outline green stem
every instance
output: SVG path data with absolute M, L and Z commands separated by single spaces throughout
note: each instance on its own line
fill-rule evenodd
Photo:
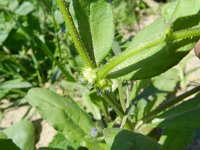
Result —
M 106 93 L 102 93 L 101 95 L 112 108 L 114 109 L 118 116 L 121 116 L 119 117 L 123 118 L 125 114 L 123 110 L 119 104 L 117 102 L 111 95 L 112 94 Z
M 125 100 L 123 98 L 122 83 L 122 82 L 118 80 L 117 82 L 118 86 L 119 96 L 121 106 L 124 112 L 126 111 L 126 107 Z
M 194 88 L 176 97 L 174 97 L 165 101 L 159 105 L 156 109 L 149 113 L 145 116 L 144 116 L 142 120 L 144 121 L 142 122 L 148 122 L 152 120 L 156 115 L 170 107 L 174 105 L 188 97 L 200 91 L 200 86 L 198 86 Z
M 64 0 L 56 0 L 61 12 L 63 16 L 70 33 L 74 42 L 76 48 L 81 57 L 86 64 L 88 66 L 92 68 L 94 68 L 94 65 L 90 59 L 90 58 L 87 51 L 82 42 L 77 30 L 76 31 L 75 25 L 70 14 L 68 7 L 66 7 Z
M 60 42 L 57 30 L 57 26 L 59 25 L 57 25 L 54 13 L 54 9 L 52 5 L 51 11 L 52 19 L 54 30 L 56 42 L 56 49 L 55 53 L 56 55 L 58 50 L 59 54 L 59 60 L 61 60 L 61 53 Z
M 32 51 L 32 55 L 31 56 L 34 64 L 35 70 L 36 68 L 36 72 L 38 79 L 39 85 L 42 86 L 43 84 L 42 78 L 40 74 L 40 70 L 38 62 L 32 49 L 31 53 Z
M 173 40 L 175 40 L 187 38 L 196 36 L 200 36 L 200 28 L 192 28 L 194 29 L 184 30 L 178 31 L 170 34 L 164 33 L 166 34 L 162 34 L 156 38 L 149 42 L 149 41 L 145 43 L 139 45 L 135 47 L 131 47 L 126 50 L 117 56 L 112 58 L 107 64 L 97 70 L 97 75 L 99 79 L 105 78 L 105 77 L 111 70 L 124 61 L 129 58 L 135 55 L 141 51 L 145 49 L 147 49 L 155 46 L 163 42 L 168 39 Z
M 170 37 L 172 40 L 181 39 L 187 38 L 191 37 L 200 36 L 200 28 L 192 28 L 192 29 L 177 31 L 179 32 L 175 32 L 170 35 Z
M 124 116 L 125 118 L 125 113 L 122 108 L 117 102 L 111 94 L 107 93 L 102 93 L 101 95 L 106 101 L 115 111 L 119 117 L 123 120 Z M 133 129 L 133 126 L 130 120 L 129 119 L 128 117 L 125 123 L 124 127 L 131 130 Z

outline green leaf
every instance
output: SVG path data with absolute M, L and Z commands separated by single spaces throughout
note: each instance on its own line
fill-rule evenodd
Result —
M 162 148 L 157 142 L 150 138 L 141 134 L 132 132 L 132 131 L 120 129 L 118 128 L 106 128 L 108 129 L 104 129 L 104 134 L 106 142 L 110 148 L 112 150 L 128 150 L 132 149 L 137 150 L 162 150 Z
M 11 29 L 13 28 L 15 24 L 14 22 L 9 20 L 5 13 L 3 12 L 4 11 L 0 12 L 0 47 L 7 38 L 10 33 Z
M 144 79 L 152 77 L 158 75 L 163 72 L 164 72 L 178 63 L 183 57 L 187 55 L 189 51 L 193 48 L 196 42 L 198 41 L 199 37 L 193 37 L 185 39 L 173 40 L 170 39 L 170 35 L 175 31 L 179 30 L 185 32 L 183 29 L 189 30 L 195 27 L 200 27 L 199 13 L 200 7 L 200 0 L 179 0 L 174 3 L 171 3 L 166 7 L 175 8 L 169 11 L 163 10 L 163 16 L 158 20 L 137 34 L 131 43 L 127 50 L 122 53 L 124 53 L 123 57 L 128 59 L 123 60 L 120 55 L 118 57 L 117 55 L 118 61 L 120 57 L 120 64 L 111 70 L 107 76 L 107 78 L 119 78 L 128 80 L 133 79 L 135 80 L 140 79 Z M 192 26 L 185 26 L 185 24 L 181 24 L 180 26 L 175 25 L 177 21 L 181 22 L 181 18 L 180 20 L 179 17 L 187 17 L 192 22 Z M 152 45 L 147 48 L 139 50 L 137 47 L 141 47 L 149 44 Z M 135 54 L 129 56 L 125 55 L 126 51 L 130 51 Z M 111 59 L 110 64 L 114 63 Z M 165 6 L 163 9 L 166 9 Z M 192 6 L 195 5 L 195 7 Z M 193 16 L 196 15 L 196 17 Z
M 183 129 L 193 129 L 200 128 L 200 121 L 198 115 L 196 115 L 200 113 L 200 94 L 199 94 L 193 98 L 186 101 L 173 108 L 170 109 L 159 116 L 155 119 L 159 119 L 162 120 L 160 124 L 158 126 L 163 128 L 176 129 L 178 130 Z
M 63 134 L 59 133 L 57 133 L 54 137 L 50 144 L 49 145 L 50 148 L 54 148 L 68 150 L 74 150 L 78 148 L 78 145 L 69 141 L 65 138 Z
M 3 150 L 20 150 L 11 139 L 0 139 L 0 149 Z
M 38 88 L 34 88 L 30 90 L 29 91 L 26 98 L 27 98 L 28 102 L 37 109 L 44 119 L 48 121 L 54 128 L 64 134 L 65 137 L 72 142 L 77 141 L 81 141 L 86 135 L 90 135 L 91 130 L 95 127 L 92 121 L 86 113 L 81 109 L 79 107 L 76 103 L 71 100 L 72 99 L 62 97 L 58 95 L 52 91 L 46 89 Z
M 192 143 L 194 136 L 194 131 L 192 130 L 176 130 L 166 129 L 161 137 L 159 143 L 162 144 L 165 150 L 173 150 L 171 149 L 178 150 L 183 150 L 187 145 Z
M 164 73 L 152 79 L 154 87 L 155 87 L 161 91 L 169 92 L 173 92 L 175 89 L 179 80 L 178 72 L 177 69 L 173 68 Z
M 89 90 L 87 89 L 83 86 L 79 84 L 65 81 L 63 81 L 62 80 L 61 85 L 65 90 L 66 94 L 71 96 L 72 97 L 80 97 L 79 100 L 81 100 L 81 103 L 83 107 L 85 107 L 87 112 L 92 113 L 92 114 L 96 120 L 100 120 L 101 118 L 101 114 L 99 109 L 92 101 L 89 95 Z
M 0 130 L 0 149 L 3 150 L 20 150 L 11 139 L 8 139 L 6 135 L 2 132 Z
M 19 122 L 8 128 L 3 131 L 6 135 L 9 138 L 13 140 L 13 142 L 23 150 L 35 150 L 34 146 L 35 140 L 35 133 L 33 125 L 29 121 L 25 120 L 23 120 Z
M 32 86 L 29 82 L 17 80 L 8 80 L 10 81 L 6 81 L 2 83 L 0 83 L 0 89 L 6 89 L 21 88 L 28 88 Z
M 167 4 L 162 10 L 162 14 L 163 18 L 167 21 L 166 22 L 170 21 L 171 22 L 175 21 L 177 18 L 182 17 L 183 17 L 199 13 L 200 7 L 200 0 L 177 0 Z
M 146 107 L 148 103 L 146 99 L 142 98 L 144 99 L 140 99 L 137 104 L 136 108 L 137 114 L 137 119 L 139 120 L 144 116 L 145 112 L 145 107 Z
M 34 4 L 28 1 L 24 1 L 16 10 L 15 13 L 19 15 L 24 16 L 28 14 L 34 10 Z
M 106 0 L 98 0 L 94 1 L 92 0 L 73 0 L 70 6 L 72 15 L 73 15 L 74 21 L 81 37 L 82 41 L 84 44 L 89 54 L 92 61 L 98 64 L 102 61 L 111 49 L 114 38 L 114 29 L 113 16 L 111 7 L 110 3 Z
M 7 139 L 7 137 L 4 133 L 0 131 L 0 139 Z
M 57 148 L 45 147 L 41 147 L 37 150 L 66 150 L 64 149 Z M 69 150 L 73 150 L 75 149 L 71 149 Z

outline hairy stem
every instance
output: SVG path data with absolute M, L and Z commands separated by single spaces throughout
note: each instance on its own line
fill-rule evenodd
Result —
M 163 42 L 167 39 L 174 40 L 182 39 L 196 36 L 200 36 L 200 28 L 192 28 L 194 29 L 184 30 L 183 30 L 168 34 L 167 33 L 163 34 L 162 34 L 156 38 L 149 42 L 149 41 L 140 45 L 136 47 L 131 47 L 126 50 L 117 56 L 112 58 L 107 64 L 97 70 L 97 75 L 99 79 L 105 78 L 108 73 L 114 68 L 121 63 L 127 59 L 135 55 L 141 51 L 145 49 L 147 49 L 155 46 Z
M 174 97 L 165 101 L 159 105 L 156 109 L 149 113 L 145 116 L 144 116 L 142 120 L 144 121 L 142 122 L 147 122 L 152 120 L 155 116 L 164 110 L 183 100 L 188 97 L 200 91 L 200 86 L 198 86 L 194 88 L 176 97 Z
M 86 64 L 88 66 L 92 68 L 94 68 L 94 65 L 90 59 L 90 58 L 86 49 L 82 42 L 77 30 L 76 31 L 75 25 L 73 21 L 70 13 L 68 7 L 66 7 L 64 0 L 56 0 L 62 14 L 64 18 L 66 24 L 68 28 L 74 42 L 76 48 L 79 54 L 83 60 Z
M 126 115 L 122 108 L 118 103 L 114 97 L 109 93 L 102 93 L 101 95 L 106 101 L 114 110 L 121 119 L 122 119 L 122 121 L 125 116 Z M 133 129 L 133 126 L 130 120 L 129 119 L 128 117 L 124 125 L 124 127 L 131 130 Z
M 121 116 L 119 117 L 123 118 L 125 114 L 123 110 L 119 104 L 117 102 L 111 95 L 112 94 L 106 93 L 102 93 L 101 95 L 112 108 L 114 109 L 118 116 Z

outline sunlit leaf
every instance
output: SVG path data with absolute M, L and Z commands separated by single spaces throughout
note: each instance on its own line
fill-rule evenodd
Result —
M 35 150 L 35 133 L 33 125 L 29 121 L 25 120 L 23 120 L 19 122 L 8 128 L 3 131 L 6 135 L 8 138 L 12 139 L 15 144 L 19 147 L 24 150 Z
M 143 79 L 152 77 L 158 75 L 163 72 L 169 69 L 178 63 L 183 57 L 187 55 L 189 51 L 193 48 L 196 42 L 198 41 L 199 37 L 191 37 L 191 38 L 172 41 L 167 39 L 160 43 L 155 46 L 149 48 L 143 49 L 127 59 L 112 70 L 107 76 L 109 78 L 134 79 Z M 200 12 L 199 14 L 200 6 L 200 0 L 178 0 L 178 1 L 170 3 L 165 7 L 163 9 L 163 16 L 158 20 L 137 34 L 130 45 L 127 50 L 134 50 L 134 48 L 139 46 L 148 44 L 150 42 L 165 36 L 167 32 L 171 32 L 184 29 L 189 29 L 193 27 L 200 27 Z M 182 20 L 186 20 L 185 19 L 187 15 L 187 19 L 193 24 L 182 24 L 178 26 L 176 24 Z M 180 20 L 179 17 L 184 17 Z M 171 8 L 168 10 L 167 8 Z M 195 7 L 192 6 L 195 5 Z M 193 16 L 196 15 L 196 17 Z
M 98 64 L 102 61 L 111 49 L 114 38 L 114 27 L 112 11 L 110 3 L 106 0 L 100 0 L 96 1 L 88 0 L 73 0 L 71 4 L 71 10 L 73 17 L 82 40 L 90 56 L 91 60 L 97 63 Z

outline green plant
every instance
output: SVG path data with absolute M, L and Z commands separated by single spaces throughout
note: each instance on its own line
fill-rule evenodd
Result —
M 179 0 L 166 4 L 162 9 L 162 17 L 137 34 L 126 50 L 113 56 L 110 51 L 112 47 L 114 39 L 114 25 L 111 4 L 105 0 L 71 0 L 70 2 L 62 0 L 56 0 L 65 21 L 75 46 L 82 60 L 83 66 L 81 69 L 82 79 L 82 83 L 78 83 L 77 79 L 70 74 L 65 72 L 68 81 L 62 81 L 61 84 L 65 97 L 61 96 L 50 90 L 39 88 L 32 88 L 28 93 L 25 99 L 40 113 L 43 119 L 47 120 L 58 132 L 48 147 L 40 149 L 79 149 L 83 148 L 95 150 L 114 149 L 112 150 L 129 149 L 146 149 L 150 150 L 171 149 L 181 150 L 192 140 L 195 130 L 200 127 L 200 119 L 195 115 L 200 112 L 199 106 L 200 94 L 183 102 L 188 97 L 199 92 L 200 85 L 175 97 L 179 84 L 179 78 L 176 68 L 172 68 L 184 58 L 194 46 L 200 37 L 200 0 Z M 46 51 L 55 63 L 62 67 L 51 55 L 48 49 L 40 39 L 29 33 L 34 41 Z M 82 104 L 77 103 L 72 99 L 78 97 L 83 100 Z M 30 124 L 22 121 L 22 124 L 29 127 L 32 135 L 33 133 L 32 128 Z M 9 128 L 4 133 L 9 137 Z M 114 110 L 108 110 L 109 105 Z M 175 142 L 169 142 L 175 139 Z

